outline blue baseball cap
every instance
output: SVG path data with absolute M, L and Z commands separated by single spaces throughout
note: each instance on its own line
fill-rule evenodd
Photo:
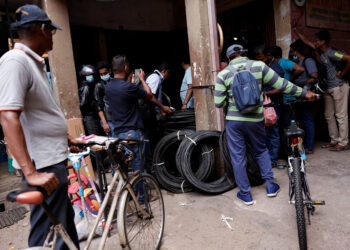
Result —
M 229 47 L 228 48 L 226 52 L 226 56 L 228 57 L 232 56 L 237 53 L 247 52 L 249 50 L 244 49 L 242 45 L 238 44 L 234 44 Z
M 17 28 L 21 26 L 22 25 L 35 22 L 40 22 L 49 24 L 51 26 L 56 29 L 62 30 L 62 27 L 52 22 L 45 12 L 40 8 L 38 6 L 34 5 L 27 4 L 22 6 L 17 9 L 15 14 L 16 20 L 15 22 L 11 24 L 12 29 L 13 28 Z

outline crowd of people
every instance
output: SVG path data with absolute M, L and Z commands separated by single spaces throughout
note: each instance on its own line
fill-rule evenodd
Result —
M 247 205 L 253 205 L 253 200 L 250 185 L 245 168 L 246 162 L 245 155 L 247 142 L 251 143 L 253 150 L 253 154 L 259 165 L 262 177 L 266 182 L 267 197 L 275 197 L 281 188 L 274 181 L 272 168 L 276 166 L 281 153 L 284 159 L 289 155 L 289 149 L 284 131 L 290 126 L 293 113 L 298 115 L 305 131 L 305 138 L 304 145 L 306 154 L 312 154 L 314 149 L 315 135 L 315 124 L 313 110 L 314 102 L 308 102 L 298 106 L 285 105 L 300 97 L 312 100 L 320 97 L 310 90 L 319 90 L 324 98 L 325 108 L 324 115 L 328 125 L 330 141 L 321 147 L 334 151 L 341 151 L 349 149 L 348 132 L 349 134 L 348 117 L 350 56 L 330 46 L 330 33 L 325 30 L 320 31 L 315 34 L 314 43 L 307 39 L 301 32 L 294 28 L 300 38 L 291 44 L 288 59 L 282 57 L 282 50 L 279 46 L 266 47 L 262 45 L 254 49 L 255 60 L 251 60 L 246 56 L 248 51 L 238 44 L 234 44 L 227 49 L 226 55 L 229 62 L 228 66 L 218 74 L 215 87 L 215 103 L 217 108 L 226 108 L 226 128 L 228 144 L 236 182 L 240 190 L 236 196 Z M 261 100 L 253 112 L 243 112 L 238 105 L 240 101 L 235 94 L 236 89 L 239 84 L 244 85 L 243 76 L 236 78 L 240 71 L 248 71 L 258 84 L 260 91 Z M 276 123 L 271 126 L 265 126 L 262 100 L 265 95 L 271 97 L 277 117 Z
M 262 101 L 253 112 L 245 113 L 239 111 L 232 92 L 233 77 L 239 70 L 249 71 L 260 89 L 259 98 L 264 94 L 270 96 L 274 102 L 283 104 L 297 97 L 304 97 L 309 100 L 317 99 L 318 95 L 310 91 L 313 85 L 322 82 L 321 75 L 325 74 L 326 88 L 323 95 L 325 100 L 325 115 L 331 140 L 322 147 L 335 151 L 349 150 L 348 137 L 348 109 L 349 87 L 346 77 L 350 69 L 350 56 L 331 47 L 329 31 L 321 31 L 315 34 L 314 43 L 310 42 L 303 34 L 296 30 L 300 38 L 290 46 L 290 59 L 282 58 L 282 49 L 276 46 L 268 48 L 256 47 L 254 61 L 245 56 L 247 51 L 240 45 L 234 44 L 228 48 L 226 54 L 229 64 L 218 75 L 215 87 L 215 105 L 219 108 L 226 107 L 226 127 L 229 149 L 235 177 L 239 190 L 236 196 L 248 205 L 253 204 L 251 190 L 245 167 L 246 163 L 245 150 L 247 141 L 251 142 L 254 155 L 260 167 L 262 177 L 266 182 L 267 197 L 275 197 L 281 188 L 274 181 L 272 166 L 277 165 L 279 144 L 286 146 L 286 140 L 280 132 L 290 124 L 289 106 L 282 105 L 275 108 L 278 115 L 277 124 L 265 128 Z M 76 230 L 73 220 L 74 212 L 67 195 L 68 183 L 66 170 L 68 147 L 74 150 L 81 142 L 68 135 L 65 117 L 55 98 L 47 75 L 45 62 L 41 55 L 51 50 L 53 45 L 52 37 L 61 27 L 51 21 L 45 12 L 35 5 L 25 5 L 16 10 L 16 22 L 12 25 L 17 31 L 20 39 L 13 49 L 2 56 L 0 60 L 0 119 L 8 146 L 14 157 L 14 167 L 18 169 L 25 183 L 34 186 L 40 186 L 46 190 L 45 201 L 55 216 L 62 224 L 79 250 L 79 244 Z M 162 115 L 173 112 L 172 108 L 162 104 L 162 83 L 169 75 L 171 68 L 164 62 L 147 77 L 142 70 L 132 71 L 125 55 L 116 55 L 111 63 L 99 62 L 96 66 L 86 65 L 79 72 L 81 79 L 79 84 L 80 104 L 86 134 L 105 134 L 109 136 L 125 138 L 152 138 L 155 121 Z M 48 233 L 51 222 L 40 205 L 31 205 L 29 247 L 42 245 Z M 307 153 L 313 153 L 315 129 L 311 103 L 297 109 L 305 128 L 306 134 L 305 148 Z M 194 108 L 190 60 L 183 60 L 182 65 L 185 72 L 180 91 L 183 110 Z M 139 147 L 134 147 L 136 158 L 133 162 L 133 171 L 142 170 L 138 151 Z M 69 249 L 60 237 L 54 248 L 61 249 Z M 144 145 L 141 149 L 143 155 L 148 155 L 151 150 Z

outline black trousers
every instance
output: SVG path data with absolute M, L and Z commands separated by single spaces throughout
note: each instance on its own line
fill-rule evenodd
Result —
M 38 170 L 38 172 L 45 172 L 54 173 L 58 179 L 60 183 L 56 189 L 49 196 L 45 196 L 45 201 L 52 213 L 61 223 L 76 246 L 79 250 L 79 244 L 78 237 L 74 221 L 74 211 L 68 196 L 68 183 L 66 167 L 68 162 L 64 161 L 63 162 Z M 30 221 L 31 227 L 28 242 L 29 247 L 42 246 L 48 234 L 50 226 L 53 224 L 45 213 L 43 209 L 40 205 L 30 205 L 31 214 L 30 215 Z M 61 237 L 58 237 L 55 249 L 65 250 L 69 250 Z M 23 178 L 23 181 L 26 185 L 27 183 L 21 170 L 20 172 Z

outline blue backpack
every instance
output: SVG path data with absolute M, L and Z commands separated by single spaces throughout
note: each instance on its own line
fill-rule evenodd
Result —
M 257 108 L 261 106 L 260 96 L 261 94 L 258 83 L 255 78 L 250 71 L 250 69 L 254 61 L 248 61 L 245 67 L 239 68 L 228 66 L 229 70 L 233 73 L 233 81 L 232 85 L 233 101 L 240 113 L 245 114 L 254 112 Z

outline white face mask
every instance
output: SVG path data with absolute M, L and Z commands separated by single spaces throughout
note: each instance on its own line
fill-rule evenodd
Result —
M 86 76 L 86 81 L 91 83 L 92 82 L 94 81 L 94 76 L 93 75 L 90 75 Z
M 107 75 L 101 76 L 101 78 L 102 80 L 107 81 L 110 79 L 110 74 L 105 74 Z

